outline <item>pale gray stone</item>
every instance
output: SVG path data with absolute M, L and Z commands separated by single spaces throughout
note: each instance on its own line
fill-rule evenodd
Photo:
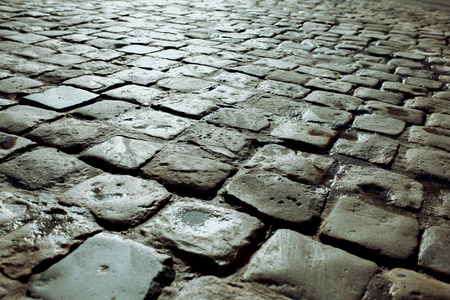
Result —
M 207 81 L 200 79 L 188 77 L 168 77 L 170 78 L 165 78 L 158 81 L 157 85 L 163 88 L 187 93 L 188 92 L 200 91 L 207 90 L 211 89 L 215 84 L 214 82 Z
M 438 113 L 432 113 L 427 120 L 426 125 L 427 126 L 432 127 L 436 127 L 446 129 L 450 129 L 450 115 L 446 114 Z
M 2 159 L 6 158 L 15 153 L 17 153 L 23 151 L 32 147 L 37 146 L 37 144 L 27 139 L 18 136 L 2 133 L 0 131 L 0 159 Z
M 364 101 L 356 97 L 347 95 L 329 92 L 319 91 L 314 91 L 305 98 L 306 101 L 320 104 L 334 108 L 347 110 L 352 111 L 357 109 Z
M 271 93 L 277 95 L 295 98 L 301 98 L 310 92 L 310 90 L 299 85 L 282 82 L 278 81 L 270 80 L 266 80 L 258 85 L 257 89 L 263 92 Z
M 64 81 L 63 84 L 74 86 L 79 88 L 91 90 L 95 92 L 99 92 L 119 84 L 123 84 L 124 81 L 117 79 L 101 77 L 102 76 L 85 75 L 80 77 L 75 78 Z
M 250 281 L 272 282 L 272 288 L 290 297 L 298 299 L 361 299 L 369 281 L 378 268 L 374 263 L 352 255 L 339 249 L 322 244 L 296 232 L 284 229 L 280 229 L 272 236 L 252 258 L 243 275 L 243 280 Z
M 118 116 L 126 112 L 130 111 L 134 109 L 139 106 L 128 102 L 115 100 L 103 100 L 92 104 L 81 107 L 72 111 L 71 113 L 72 115 L 88 119 L 107 120 Z
M 222 102 L 228 104 L 234 104 L 246 101 L 246 100 L 256 94 L 251 91 L 246 90 L 238 89 L 224 85 L 219 85 L 210 91 L 203 92 L 197 95 L 201 98 L 209 100 L 216 102 Z
M 228 266 L 241 257 L 244 251 L 250 244 L 252 240 L 263 227 L 263 223 L 257 219 L 246 214 L 229 209 L 213 205 L 197 200 L 188 200 L 184 201 L 178 200 L 166 208 L 148 222 L 143 225 L 142 231 L 144 235 L 162 242 L 169 246 L 188 253 L 205 258 L 213 262 L 220 267 Z
M 404 121 L 376 114 L 365 114 L 356 117 L 353 124 L 353 127 L 364 130 L 390 135 L 398 135 L 403 132 L 406 125 Z
M 411 99 L 406 101 L 404 106 L 407 108 L 418 109 L 416 110 L 421 110 L 427 113 L 435 113 L 450 114 L 450 109 L 448 103 L 450 101 L 442 99 L 433 97 L 417 97 L 413 99 Z
M 369 101 L 364 105 L 360 106 L 359 110 L 371 111 L 375 111 L 393 118 L 401 120 L 412 124 L 419 125 L 423 124 L 424 118 L 425 120 L 425 115 L 423 111 L 405 107 L 394 105 L 392 105 L 376 101 Z
M 419 224 L 415 219 L 408 217 L 392 213 L 352 197 L 342 196 L 339 200 L 328 217 L 324 221 L 320 229 L 320 235 L 332 239 L 347 242 L 350 249 L 353 244 L 365 248 L 372 252 L 395 259 L 407 259 L 413 255 L 418 244 L 419 228 Z
M 230 109 L 224 108 L 211 114 L 205 118 L 206 121 L 211 123 L 218 124 L 222 124 L 237 128 L 246 129 L 257 132 L 269 126 L 270 124 L 267 118 L 262 114 L 250 110 L 240 109 Z
M 327 192 L 325 189 L 305 185 L 288 179 L 275 173 L 260 171 L 256 173 L 241 174 L 234 178 L 226 187 L 226 194 L 265 215 L 275 219 L 298 224 L 312 221 L 318 217 L 323 206 Z
M 311 105 L 306 105 L 303 112 L 302 117 L 302 121 L 307 122 L 324 123 L 334 128 L 335 127 L 345 126 L 351 122 L 354 116 L 349 112 L 335 109 L 321 106 Z
M 309 88 L 315 88 L 320 90 L 331 91 L 329 92 L 347 93 L 352 89 L 354 85 L 350 83 L 346 82 L 330 80 L 330 79 L 319 78 L 315 78 L 307 83 L 305 86 Z
M 378 168 L 348 165 L 340 169 L 336 180 L 333 185 L 334 188 L 346 192 L 350 192 L 370 195 L 370 193 L 375 193 L 380 194 L 385 197 L 387 202 L 392 204 L 397 207 L 419 209 L 423 201 L 423 186 L 418 182 L 406 176 Z
M 450 182 L 450 170 L 448 167 L 450 163 L 450 155 L 448 152 L 431 148 L 424 148 L 409 149 L 406 153 L 407 163 L 407 170 L 416 174 L 426 176 L 430 176 L 444 180 Z
M 416 126 L 411 126 L 408 141 L 421 144 L 427 146 L 437 147 L 445 150 L 450 151 L 450 136 L 447 136 L 447 131 L 441 131 L 438 129 L 426 127 Z
M 184 94 L 180 95 L 173 95 L 154 102 L 151 107 L 157 108 L 168 111 L 175 114 L 193 118 L 199 119 L 211 112 L 218 109 L 218 106 L 213 102 L 202 98 L 196 94 Z
M 447 249 L 450 242 L 450 229 L 445 227 L 437 226 L 433 226 L 428 228 L 424 231 L 419 253 L 419 265 L 429 270 L 447 275 L 450 275 L 450 253 Z
M 59 197 L 60 202 L 69 205 L 74 205 L 88 208 L 95 217 L 102 222 L 113 228 L 119 228 L 131 226 L 135 226 L 144 221 L 154 214 L 171 196 L 164 187 L 155 181 L 149 181 L 125 175 L 114 175 L 105 173 L 89 179 L 77 185 L 69 190 Z
M 163 78 L 166 77 L 166 74 L 162 72 L 154 70 L 150 70 L 138 68 L 130 68 L 113 74 L 108 77 L 111 78 L 116 79 L 135 84 L 145 85 L 146 86 L 150 84 L 154 83 Z
M 4 79 L 0 80 L 0 92 L 10 94 L 17 93 L 27 89 L 43 86 L 43 83 L 39 82 L 39 81 L 23 77 L 11 77 Z
M 146 106 L 150 105 L 154 100 L 164 97 L 166 93 L 161 91 L 154 88 L 145 87 L 137 85 L 127 85 L 122 87 L 121 87 L 102 93 L 102 95 L 111 98 L 127 101 L 132 103 L 139 104 Z
M 396 82 L 388 82 L 388 81 L 383 83 L 382 88 L 382 89 L 397 92 L 399 92 L 416 96 L 427 96 L 428 94 L 428 89 L 423 87 L 407 84 Z
M 130 240 L 126 240 L 117 235 L 101 233 L 90 238 L 69 255 L 48 269 L 28 287 L 28 291 L 32 296 L 50 300 L 63 299 L 120 299 L 139 300 L 154 297 L 159 294 L 162 284 L 172 279 L 172 273 L 169 256 L 158 253 L 155 249 Z
M 368 88 L 360 87 L 355 90 L 354 95 L 356 97 L 358 97 L 365 100 L 374 100 L 388 103 L 392 104 L 397 105 L 401 104 L 404 98 L 405 97 L 401 94 L 395 93 Z

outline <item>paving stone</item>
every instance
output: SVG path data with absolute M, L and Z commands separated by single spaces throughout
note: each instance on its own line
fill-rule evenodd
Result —
M 291 180 L 314 185 L 319 185 L 323 180 L 328 169 L 334 164 L 335 160 L 332 158 L 321 155 L 308 153 L 290 149 L 279 145 L 269 144 L 260 149 L 244 166 L 245 169 L 255 170 L 259 170 L 276 173 L 285 177 Z
M 66 45 L 61 45 L 60 47 L 56 46 L 51 48 L 60 52 L 68 54 L 81 55 L 86 58 L 102 60 L 109 60 L 116 55 L 121 53 L 113 50 L 104 49 L 100 49 L 83 44 L 68 44 Z
M 75 78 L 64 81 L 63 84 L 72 86 L 83 89 L 91 90 L 95 92 L 100 92 L 104 90 L 112 87 L 116 85 L 124 84 L 124 81 L 117 79 L 101 77 L 99 76 L 85 75 L 80 77 Z
M 60 202 L 70 206 L 74 205 L 88 208 L 100 223 L 112 229 L 119 229 L 137 225 L 146 220 L 156 212 L 170 197 L 170 195 L 163 186 L 154 181 L 149 181 L 125 175 L 115 175 L 104 173 L 81 183 L 72 188 L 59 197 Z
M 179 67 L 173 68 L 167 71 L 165 74 L 170 77 L 185 77 L 185 76 L 198 78 L 202 78 L 215 72 L 218 69 L 210 67 L 199 65 L 190 64 L 186 64 Z
M 236 71 L 244 73 L 252 76 L 261 77 L 259 78 L 264 77 L 268 75 L 273 70 L 272 68 L 250 64 L 251 65 L 245 65 L 236 67 L 232 67 L 228 69 L 231 71 Z
M 88 74 L 92 74 L 101 76 L 108 75 L 115 73 L 122 70 L 124 67 L 118 65 L 103 61 L 99 61 L 93 60 L 95 61 L 90 61 L 72 66 L 75 68 L 80 69 L 84 71 Z
M 223 71 L 224 72 L 222 72 L 215 76 L 211 77 L 211 80 L 218 82 L 220 82 L 230 86 L 238 88 L 242 88 L 255 87 L 259 81 L 259 79 L 255 77 L 240 73 L 235 72 L 235 73 Z M 267 78 L 270 79 L 274 79 L 272 78 Z
M 11 100 L 0 98 L 0 108 L 5 108 L 11 106 L 15 104 L 17 104 L 17 102 Z
M 32 61 L 20 61 L 22 62 L 18 62 L 18 64 L 13 70 L 16 72 L 27 76 L 34 77 L 38 76 L 44 73 L 53 71 L 57 69 L 58 67 L 54 65 L 48 64 Z
M 392 161 L 397 152 L 399 145 L 399 143 L 391 139 L 380 135 L 360 133 L 355 136 L 353 141 L 352 139 L 340 138 L 334 145 L 332 149 L 333 152 L 369 161 L 373 163 L 387 165 Z
M 441 99 L 432 97 L 417 97 L 413 99 L 411 99 L 406 101 L 404 106 L 408 108 L 416 109 L 421 110 L 427 113 L 435 113 L 450 114 L 450 109 L 448 105 L 448 101 L 446 100 Z
M 55 112 L 43 109 L 30 106 L 20 105 L 15 105 L 4 110 L 0 111 L 0 129 L 7 132 L 16 134 L 21 133 L 43 122 L 52 120 L 56 118 L 61 115 Z
M 450 292 L 450 285 L 427 276 L 407 269 L 396 268 L 389 271 L 389 278 L 392 283 L 390 293 L 393 299 L 405 300 L 417 298 L 418 299 L 447 299 Z
M 116 118 L 111 119 L 109 123 L 113 124 L 115 126 L 120 126 L 132 131 L 138 131 L 148 135 L 165 139 L 171 139 L 180 134 L 184 130 L 192 124 L 191 120 L 179 117 L 163 112 L 157 111 L 150 109 L 144 109 L 140 110 L 132 111 L 123 114 Z
M 423 201 L 423 186 L 418 182 L 404 175 L 392 172 L 379 168 L 348 165 L 340 169 L 336 180 L 332 187 L 345 192 L 351 192 L 371 196 L 383 196 L 388 203 L 400 208 L 405 208 L 420 209 Z
M 152 107 L 168 111 L 175 114 L 193 118 L 199 119 L 217 109 L 219 109 L 214 102 L 208 100 L 202 99 L 199 95 L 191 94 L 184 94 L 182 95 L 172 95 L 169 97 L 156 101 L 152 105 Z
M 438 226 L 433 226 L 426 229 L 423 234 L 422 242 L 420 246 L 419 257 L 419 265 L 431 271 L 447 275 L 450 275 L 450 256 L 446 248 L 450 241 L 450 229 L 444 227 Z
M 102 95 L 111 98 L 127 101 L 131 103 L 138 104 L 145 106 L 149 105 L 154 101 L 166 95 L 166 93 L 161 91 L 154 88 L 140 86 L 138 85 L 131 84 L 127 85 L 121 87 L 103 92 Z
M 152 53 L 151 56 L 153 56 L 165 59 L 174 60 L 180 60 L 190 55 L 190 53 L 185 51 L 172 49 L 166 49 L 168 50 L 164 50 Z
M 437 147 L 445 150 L 450 151 L 450 137 L 448 137 L 446 131 L 441 131 L 438 129 L 427 127 L 415 126 L 411 126 L 410 131 L 409 137 L 408 141 L 421 144 L 427 146 Z
M 298 233 L 287 229 L 280 229 L 272 236 L 252 258 L 242 277 L 246 281 L 269 282 L 273 283 L 271 288 L 290 297 L 301 299 L 360 299 L 363 295 L 369 281 L 376 271 L 377 267 L 374 263 L 349 254 L 339 249 L 322 244 Z
M 9 297 L 12 299 L 23 299 L 22 296 L 24 295 L 25 285 L 19 281 L 10 279 L 3 275 L 0 275 L 0 297 L 4 299 L 8 299 L 5 297 Z
M 450 115 L 438 113 L 434 113 L 430 115 L 426 123 L 426 126 L 430 127 L 434 127 L 446 129 L 450 129 Z
M 400 76 L 385 72 L 377 70 L 364 69 L 359 72 L 358 73 L 363 76 L 369 77 L 384 81 L 390 81 L 394 82 L 401 81 L 402 77 Z
M 189 63 L 195 64 L 204 65 L 216 68 L 222 68 L 226 66 L 229 66 L 236 63 L 235 61 L 226 59 L 218 58 L 212 56 L 204 55 L 196 55 L 198 56 L 193 56 L 185 58 L 183 61 Z
M 263 92 L 271 93 L 277 95 L 295 98 L 301 98 L 308 94 L 310 90 L 301 86 L 294 84 L 287 83 L 271 80 L 265 80 L 258 85 L 257 89 Z
M 396 93 L 389 92 L 372 89 L 362 87 L 355 89 L 354 96 L 355 96 L 365 100 L 374 100 L 388 103 L 392 104 L 397 105 L 401 104 L 403 102 L 404 96 L 400 94 Z
M 130 44 L 122 40 L 118 40 L 102 38 L 95 38 L 97 39 L 90 40 L 86 42 L 86 44 L 102 49 L 117 49 L 128 45 Z
M 243 89 L 238 89 L 224 85 L 216 85 L 212 90 L 200 93 L 198 97 L 216 102 L 220 102 L 228 104 L 234 104 L 246 101 L 246 100 L 255 95 L 255 93 L 251 91 L 241 90 Z
M 44 74 L 39 77 L 39 80 L 46 82 L 55 84 L 59 84 L 66 80 L 85 75 L 87 72 L 82 70 L 78 70 L 62 68 L 59 68 L 54 71 L 50 72 Z
M 160 87 L 181 92 L 191 92 L 205 90 L 210 90 L 215 84 L 214 82 L 206 81 L 201 79 L 186 77 L 171 77 L 162 79 L 156 84 Z
M 356 246 L 362 247 L 374 253 L 396 259 L 407 259 L 413 255 L 416 248 L 418 246 L 419 224 L 415 219 L 389 212 L 375 206 L 359 200 L 353 197 L 343 196 L 339 200 L 328 217 L 324 221 L 320 229 L 320 236 L 347 243 L 350 248 Z
M 356 71 L 357 69 L 356 67 L 349 65 L 345 64 L 341 64 L 337 63 L 328 62 L 326 63 L 321 63 L 317 65 L 317 68 L 321 68 L 329 70 L 338 72 L 342 74 L 350 74 Z
M 113 74 L 109 76 L 109 78 L 118 79 L 127 82 L 146 86 L 155 83 L 166 76 L 163 72 L 158 71 L 154 70 L 149 70 L 138 68 L 131 68 Z
M 163 49 L 159 47 L 152 47 L 140 45 L 130 45 L 118 49 L 118 51 L 124 52 L 130 54 L 146 54 L 159 51 Z
M 3 93 L 12 94 L 20 92 L 27 89 L 43 86 L 43 83 L 39 82 L 39 81 L 23 77 L 12 77 L 0 80 L 0 92 Z
M 2 160 L 16 153 L 18 153 L 26 150 L 32 147 L 37 146 L 37 144 L 27 139 L 18 136 L 2 133 L 0 131 L 0 160 Z
M 196 153 L 189 153 L 166 151 L 162 150 L 149 163 L 142 168 L 143 173 L 151 179 L 155 179 L 164 184 L 167 188 L 198 196 L 208 195 L 216 191 L 235 168 L 231 165 L 200 156 Z
M 48 37 L 32 33 L 23 33 L 21 34 L 13 35 L 9 35 L 5 38 L 7 39 L 15 41 L 22 43 L 28 44 L 32 44 L 44 41 L 49 39 Z
M 99 226 L 76 214 L 70 214 L 63 211 L 50 214 L 44 214 L 39 218 L 24 225 L 4 236 L 0 240 L 0 256 L 2 260 L 2 264 L 0 268 L 4 274 L 11 278 L 17 279 L 22 277 L 31 275 L 34 268 L 44 261 L 57 258 L 68 253 L 73 245 L 79 244 L 82 237 L 92 234 L 100 230 Z M 65 234 L 59 234 L 62 230 Z M 21 251 L 16 250 L 21 249 Z
M 308 82 L 305 86 L 308 87 L 320 89 L 327 91 L 342 93 L 347 93 L 353 88 L 353 84 L 346 82 L 335 81 L 327 79 L 321 79 L 317 78 Z
M 169 256 L 158 253 L 155 249 L 130 240 L 126 240 L 117 235 L 101 233 L 90 238 L 73 252 L 63 259 L 49 268 L 29 286 L 28 291 L 31 296 L 50 300 L 55 299 L 77 299 L 81 298 L 90 299 L 142 299 L 158 295 L 162 287 L 173 279 Z M 86 287 L 80 290 L 80 285 Z M 95 281 L 95 285 L 90 284 Z
M 262 114 L 249 110 L 245 110 L 229 109 L 225 108 L 217 111 L 211 114 L 205 118 L 206 121 L 215 124 L 220 125 L 222 124 L 242 129 L 245 129 L 258 132 L 270 125 L 268 119 Z
M 348 112 L 325 107 L 321 106 L 311 105 L 306 105 L 301 119 L 305 122 L 309 122 L 324 123 L 334 128 L 335 127 L 345 126 L 351 122 L 353 118 L 352 114 Z
M 400 120 L 380 115 L 374 114 L 367 114 L 361 115 L 356 117 L 353 124 L 353 127 L 364 130 L 390 135 L 398 135 L 403 132 L 405 126 L 405 122 Z
M 30 46 L 31 47 L 22 48 L 18 50 L 14 50 L 10 53 L 25 57 L 34 59 L 37 58 L 54 54 L 56 51 L 47 48 Z
M 397 67 L 406 67 L 418 69 L 423 69 L 424 67 L 425 66 L 421 63 L 406 59 L 391 59 L 388 63 L 388 65 L 391 65 Z
M 405 79 L 404 83 L 408 85 L 411 85 L 417 87 L 422 87 L 427 89 L 436 90 L 440 89 L 443 85 L 443 82 L 424 78 L 416 77 L 410 77 Z
M 145 224 L 142 230 L 145 235 L 158 239 L 169 247 L 172 247 L 192 255 L 214 262 L 217 266 L 222 267 L 228 266 L 240 258 L 253 239 L 263 227 L 263 223 L 257 219 L 246 214 L 229 209 L 209 204 L 199 200 L 189 200 L 185 201 L 177 201 L 165 209 L 154 218 Z
M 367 103 L 359 108 L 360 110 L 373 111 L 385 114 L 390 117 L 404 121 L 408 123 L 419 125 L 424 123 L 425 115 L 422 111 L 395 105 L 392 105 L 376 101 L 368 101 Z
M 93 163 L 101 166 L 105 166 L 111 169 L 133 170 L 138 168 L 153 157 L 158 151 L 162 149 L 163 145 L 160 143 L 131 139 L 120 136 L 116 136 L 103 143 L 94 146 L 86 150 L 80 157 L 86 160 L 93 161 Z
M 207 150 L 224 155 L 231 158 L 235 158 L 238 152 L 239 152 L 247 146 L 248 142 L 248 137 L 241 133 L 207 124 L 199 123 L 187 129 L 179 139 L 179 140 L 198 145 Z
M 68 176 L 77 175 L 79 176 L 92 170 L 88 165 L 73 157 L 63 153 L 55 149 L 45 148 L 39 148 L 39 149 L 23 154 L 16 158 L 0 165 L 0 172 L 11 178 L 31 190 L 36 190 L 67 180 Z
M 315 103 L 320 104 L 334 108 L 348 110 L 352 111 L 357 109 L 364 101 L 356 97 L 343 94 L 329 92 L 319 91 L 314 91 L 308 95 L 305 99 L 306 101 Z
M 425 147 L 421 148 L 411 149 L 406 152 L 407 164 L 407 171 L 417 174 L 425 176 L 429 176 L 441 179 L 450 182 L 450 172 L 447 166 L 450 162 L 450 155 L 448 152 L 434 149 L 432 148 L 426 148 Z
M 80 108 L 76 109 L 70 113 L 76 116 L 88 119 L 107 120 L 118 116 L 124 113 L 133 110 L 138 106 L 127 102 L 115 100 L 103 100 L 92 104 L 84 106 Z
M 280 70 L 276 70 L 272 72 L 266 77 L 266 79 L 285 82 L 289 83 L 298 84 L 300 85 L 305 83 L 311 79 L 309 76 L 297 73 L 298 72 Z
M 176 61 L 164 59 L 153 57 L 148 56 L 144 56 L 132 62 L 131 63 L 130 65 L 135 67 L 147 69 L 151 69 L 160 71 L 164 71 L 169 69 L 170 68 L 181 65 L 180 64 L 180 63 Z
M 107 49 L 95 49 L 94 47 L 93 51 L 88 51 L 87 53 L 80 49 L 80 50 L 76 52 L 83 52 L 81 53 L 76 53 L 78 54 L 82 54 L 83 57 L 96 60 L 106 61 L 110 61 L 114 59 L 118 58 L 124 55 L 124 53 L 113 50 Z
M 311 146 L 316 147 L 320 149 L 325 149 L 331 146 L 331 144 L 336 137 L 337 136 L 337 132 L 327 127 L 320 125 L 316 124 L 304 123 L 285 123 L 279 125 L 272 130 L 271 135 L 278 138 L 292 142 L 303 144 L 307 146 Z
M 45 63 L 47 63 L 54 64 L 64 66 L 68 66 L 82 63 L 87 61 L 87 60 L 77 55 L 67 54 L 55 54 L 53 55 L 44 57 L 38 60 Z
M 70 109 L 76 106 L 81 104 L 88 103 L 97 99 L 98 95 L 94 93 L 88 92 L 84 90 L 67 86 L 60 86 L 48 90 L 42 93 L 27 95 L 29 96 L 24 97 L 25 100 L 42 105 L 49 108 L 57 110 L 65 110 Z
M 265 58 L 262 58 L 253 63 L 256 65 L 260 65 L 265 66 L 271 68 L 279 69 L 284 70 L 292 70 L 298 66 L 297 64 L 281 60 Z
M 315 68 L 306 66 L 301 66 L 295 71 L 309 75 L 312 77 L 321 77 L 333 79 L 337 79 L 341 77 L 338 73 L 328 70 L 319 68 Z
M 423 87 L 406 84 L 404 84 L 397 82 L 384 82 L 382 86 L 383 90 L 388 90 L 396 92 L 400 92 L 416 96 L 427 96 L 428 94 L 428 89 Z

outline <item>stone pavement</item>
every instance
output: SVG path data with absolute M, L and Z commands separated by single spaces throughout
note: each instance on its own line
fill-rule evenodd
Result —
M 184 0 L 84 1 L 0 0 L 0 299 L 10 299 L 320 299 L 450 299 L 450 14 L 389 1 L 329 0 L 188 1 Z

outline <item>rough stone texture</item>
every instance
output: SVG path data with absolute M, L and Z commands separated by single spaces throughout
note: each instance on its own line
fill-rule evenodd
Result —
M 417 209 L 421 207 L 423 199 L 423 186 L 418 182 L 406 176 L 378 168 L 348 165 L 341 168 L 333 187 L 341 191 L 365 194 L 370 196 L 370 193 L 375 193 L 386 198 L 387 201 L 397 207 L 401 207 Z
M 46 107 L 57 110 L 65 110 L 73 108 L 75 106 L 92 101 L 98 98 L 98 95 L 84 90 L 75 88 L 68 86 L 61 86 L 48 90 L 42 93 L 29 95 L 23 98 L 34 103 L 37 103 Z
M 402 107 L 400 106 L 387 104 L 375 101 L 368 101 L 366 104 L 360 107 L 360 110 L 377 111 L 387 115 L 388 116 L 394 118 L 413 124 L 418 125 L 423 124 L 424 118 L 425 120 L 425 115 L 422 111 L 414 109 Z
M 27 139 L 18 136 L 2 133 L 0 131 L 0 160 L 2 160 L 12 155 L 12 154 L 24 151 L 32 147 L 37 146 L 37 144 Z
M 349 139 L 341 138 L 333 145 L 332 151 L 341 154 L 366 160 L 378 164 L 389 164 L 393 159 L 397 152 L 399 145 L 399 143 L 389 138 L 375 134 L 370 134 L 360 133 L 355 136 L 354 139 Z
M 356 97 L 335 93 L 319 91 L 314 91 L 305 98 L 305 100 L 311 102 L 315 103 L 320 104 L 334 108 L 348 110 L 352 111 L 357 109 L 364 101 Z
M 207 91 L 199 94 L 200 97 L 206 99 L 216 102 L 221 102 L 226 104 L 230 104 L 230 105 L 245 101 L 256 94 L 254 92 L 238 89 L 224 85 L 219 85 L 210 91 Z
M 18 278 L 30 275 L 35 267 L 45 260 L 53 259 L 60 255 L 65 255 L 70 251 L 70 247 L 74 244 L 78 244 L 83 237 L 98 232 L 100 228 L 95 224 L 75 214 L 69 216 L 66 211 L 61 213 L 44 214 L 38 219 L 32 221 L 24 225 L 4 236 L 0 240 L 0 256 L 2 263 L 0 266 L 2 273 L 11 278 Z M 59 233 L 64 231 L 64 235 Z M 22 251 L 17 251 L 17 249 L 22 249 Z
M 10 133 L 14 133 L 17 134 L 27 130 L 42 122 L 49 121 L 58 117 L 60 114 L 55 112 L 30 106 L 20 105 L 16 105 L 1 111 L 0 112 L 0 129 Z
M 124 113 L 132 110 L 137 107 L 137 105 L 122 101 L 112 100 L 103 100 L 92 104 L 84 106 L 74 110 L 71 113 L 76 116 L 88 119 L 107 120 L 120 115 Z
M 392 104 L 397 105 L 401 104 L 404 98 L 404 96 L 400 94 L 396 93 L 389 92 L 372 89 L 366 88 L 359 88 L 354 91 L 354 96 L 367 100 L 374 100 L 388 103 Z
M 67 152 L 76 153 L 89 146 L 90 144 L 108 136 L 114 129 L 110 126 L 99 123 L 82 121 L 74 118 L 64 118 L 51 123 L 43 124 L 26 135 L 26 137 L 44 145 L 50 146 L 62 149 Z
M 325 156 L 298 151 L 295 151 L 279 145 L 270 144 L 265 146 L 258 151 L 244 166 L 246 169 L 261 170 L 272 172 L 282 175 L 294 181 L 302 182 L 308 184 L 319 185 L 322 181 L 325 175 L 325 172 L 334 164 L 335 160 Z
M 303 144 L 316 147 L 320 149 L 324 149 L 329 148 L 333 140 L 337 136 L 337 132 L 327 127 L 320 125 L 316 124 L 304 123 L 285 123 L 279 125 L 272 130 L 271 135 L 278 138 L 285 140 Z
M 342 93 L 347 93 L 353 88 L 353 84 L 346 82 L 335 81 L 327 79 L 321 79 L 317 78 L 308 82 L 305 86 L 307 87 L 325 90 L 326 91 Z
M 156 239 L 163 243 L 194 256 L 205 258 L 213 262 L 219 267 L 223 267 L 231 264 L 240 258 L 253 239 L 263 227 L 262 222 L 255 218 L 240 212 L 213 205 L 197 200 L 179 200 L 166 208 L 143 226 L 143 230 L 144 234 L 152 239 Z
M 398 135 L 403 132 L 406 125 L 404 121 L 375 114 L 365 114 L 356 117 L 353 124 L 353 127 L 364 130 L 391 135 Z
M 166 76 L 165 73 L 159 71 L 153 70 L 149 70 L 137 68 L 131 68 L 113 74 L 109 76 L 110 78 L 117 79 L 134 84 L 147 85 L 154 83 Z
M 138 168 L 153 157 L 163 146 L 161 143 L 138 140 L 127 138 L 120 136 L 116 136 L 103 143 L 94 146 L 86 150 L 80 157 L 86 160 L 91 161 L 95 164 L 112 169 L 132 170 Z
M 305 236 L 290 230 L 280 229 L 274 234 L 252 258 L 243 276 L 243 280 L 254 281 L 269 281 L 275 284 L 272 288 L 290 297 L 301 299 L 360 299 L 363 295 L 367 285 L 377 268 L 375 264 L 352 255 L 339 249 L 324 245 Z
M 159 253 L 155 249 L 130 240 L 126 240 L 116 235 L 100 233 L 86 241 L 72 253 L 48 269 L 36 280 L 27 289 L 32 296 L 50 300 L 55 299 L 131 299 L 142 299 L 154 297 L 160 292 L 162 282 L 169 283 L 171 277 L 170 257 Z M 95 281 L 95 285 L 90 284 Z
M 153 101 L 162 97 L 166 95 L 165 93 L 161 91 L 154 88 L 143 87 L 136 85 L 128 85 L 121 87 L 102 93 L 103 96 L 110 98 L 128 101 L 132 103 L 139 104 L 146 106 L 150 105 Z
M 345 196 L 340 198 L 330 215 L 325 219 L 320 230 L 320 236 L 350 243 L 349 250 L 354 245 L 362 247 L 381 255 L 396 259 L 406 259 L 412 256 L 418 244 L 419 224 L 415 219 L 392 213 L 352 197 Z
M 81 183 L 72 188 L 60 197 L 60 201 L 67 205 L 74 205 L 87 207 L 96 218 L 109 226 L 115 227 L 130 226 L 135 226 L 144 221 L 154 214 L 170 196 L 163 186 L 154 181 L 148 181 L 125 175 L 113 175 L 104 173 Z
M 40 189 L 54 184 L 61 181 L 65 181 L 69 175 L 78 175 L 91 169 L 88 165 L 77 159 L 61 152 L 55 149 L 47 148 L 39 148 L 39 149 L 23 154 L 16 158 L 0 165 L 0 172 L 13 179 L 19 183 L 32 190 Z
M 179 95 L 167 97 L 153 103 L 152 106 L 153 108 L 165 110 L 169 112 L 188 117 L 193 118 L 199 119 L 218 108 L 214 102 L 202 98 L 198 95 L 192 94 L 186 94 L 184 95 Z
M 32 88 L 39 87 L 43 85 L 41 82 L 31 79 L 23 77 L 12 77 L 0 80 L 0 92 L 2 93 L 6 93 L 11 94 L 20 92 L 27 89 Z
M 266 172 L 258 172 L 256 173 L 242 174 L 235 177 L 226 187 L 226 194 L 234 198 L 262 214 L 269 216 L 278 220 L 294 223 L 302 223 L 309 222 L 319 215 L 324 203 L 327 192 L 325 189 L 309 186 L 292 181 L 278 174 Z
M 301 86 L 294 84 L 287 83 L 271 80 L 266 80 L 258 85 L 257 89 L 263 92 L 271 93 L 277 95 L 295 98 L 301 98 L 305 96 L 310 90 Z
M 447 275 L 450 275 L 450 253 L 446 250 L 450 242 L 450 229 L 448 228 L 438 226 L 434 226 L 428 228 L 424 231 L 419 253 L 419 265 L 429 270 Z
M 415 149 L 411 149 L 406 152 L 407 164 L 407 170 L 414 173 L 421 175 L 430 176 L 441 179 L 445 180 L 450 183 L 450 171 L 448 167 L 450 163 L 450 154 L 447 152 L 430 148 L 417 148 Z
M 396 268 L 389 271 L 389 278 L 392 283 L 390 291 L 392 298 L 396 300 L 421 299 L 449 299 L 448 295 L 450 294 L 450 285 L 436 280 L 432 278 L 407 269 Z
M 450 129 L 450 115 L 438 113 L 435 113 L 431 114 L 426 123 L 426 126 L 431 127 L 436 127 L 446 129 Z
M 440 148 L 444 150 L 450 151 L 450 136 L 447 136 L 447 132 L 443 131 L 439 131 L 439 129 L 429 128 L 430 127 L 411 126 L 408 141 L 421 144 L 427 146 L 431 146 Z
M 215 83 L 195 78 L 185 77 L 171 77 L 169 78 L 162 79 L 156 84 L 160 87 L 181 92 L 190 92 L 210 89 Z
M 234 166 L 196 155 L 196 153 L 179 153 L 168 151 L 163 151 L 159 153 L 146 165 L 142 169 L 145 175 L 162 183 L 169 188 L 197 195 L 209 194 L 216 190 L 225 180 L 230 174 L 234 170 Z
M 427 113 L 437 113 L 450 114 L 450 109 L 448 106 L 448 101 L 446 100 L 441 99 L 432 97 L 429 98 L 425 97 L 416 97 L 416 98 L 408 100 L 405 103 L 405 107 L 414 109 L 421 110 Z
M 79 88 L 91 90 L 95 92 L 99 92 L 119 84 L 123 84 L 124 81 L 117 79 L 100 77 L 100 76 L 85 75 L 80 77 L 75 78 L 64 81 L 63 84 L 74 86 Z
M 225 108 L 211 114 L 205 118 L 207 121 L 218 125 L 222 124 L 238 128 L 245 129 L 257 132 L 269 126 L 270 124 L 267 118 L 262 114 L 252 111 L 248 110 L 244 110 L 228 109 Z

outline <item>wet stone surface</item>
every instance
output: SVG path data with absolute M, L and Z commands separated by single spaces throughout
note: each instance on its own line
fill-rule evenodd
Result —
M 0 131 L 0 160 L 2 160 L 15 153 L 24 151 L 32 147 L 37 146 L 37 144 L 27 139 L 18 136 L 7 134 L 1 133 Z
M 442 273 L 447 275 L 450 274 L 450 257 L 445 249 L 448 244 L 450 240 L 450 229 L 443 227 L 438 226 L 434 226 L 426 229 L 423 235 L 422 241 L 419 253 L 419 265 L 427 269 L 431 270 L 435 272 Z

